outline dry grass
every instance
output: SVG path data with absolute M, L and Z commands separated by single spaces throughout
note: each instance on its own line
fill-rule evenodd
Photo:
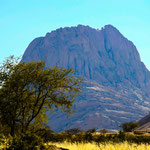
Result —
M 114 144 L 110 143 L 102 144 L 99 146 L 93 143 L 79 144 L 73 144 L 65 142 L 63 143 L 47 143 L 49 144 L 56 145 L 58 147 L 68 148 L 70 150 L 150 150 L 150 145 L 142 144 L 138 145 L 136 144 L 132 144 L 126 143 L 128 142 Z

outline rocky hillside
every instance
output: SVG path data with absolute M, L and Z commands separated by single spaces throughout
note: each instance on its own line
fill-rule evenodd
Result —
M 74 106 L 76 113 L 67 119 L 65 113 L 59 113 L 56 115 L 50 115 L 50 126 L 57 131 L 60 131 L 66 128 L 80 127 L 84 129 L 95 128 L 100 128 L 117 129 L 119 124 L 129 121 L 136 121 L 147 113 L 150 109 L 150 73 L 140 59 L 139 53 L 133 43 L 123 36 L 116 28 L 111 25 L 107 25 L 100 30 L 92 28 L 88 26 L 79 25 L 76 27 L 71 27 L 61 28 L 46 34 L 46 36 L 37 38 L 30 43 L 23 56 L 22 61 L 28 62 L 31 61 L 44 60 L 52 66 L 55 65 L 67 68 L 73 67 L 78 75 L 83 77 L 85 81 L 82 92 L 77 99 Z
M 149 114 L 145 116 L 139 120 L 138 119 L 138 123 L 141 127 L 142 126 L 148 123 L 150 124 L 150 112 Z

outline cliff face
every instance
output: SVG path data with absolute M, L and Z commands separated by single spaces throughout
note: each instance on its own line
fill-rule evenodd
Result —
M 73 67 L 78 75 L 83 77 L 85 81 L 82 94 L 77 99 L 74 107 L 76 107 L 76 113 L 67 120 L 65 119 L 65 115 L 62 113 L 52 116 L 51 115 L 50 124 L 57 132 L 65 128 L 77 127 L 81 127 L 84 129 L 93 128 L 117 128 L 120 123 L 128 121 L 134 121 L 138 119 L 149 111 L 150 101 L 150 73 L 140 59 L 139 53 L 133 43 L 127 39 L 114 27 L 110 25 L 107 25 L 99 31 L 88 26 L 79 25 L 78 27 L 62 28 L 58 29 L 49 33 L 44 37 L 37 38 L 30 43 L 23 56 L 22 60 L 27 62 L 31 61 L 44 60 L 52 66 L 55 65 L 67 68 Z

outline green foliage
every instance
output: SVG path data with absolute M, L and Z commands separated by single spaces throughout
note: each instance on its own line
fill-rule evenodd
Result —
M 10 145 L 12 142 L 12 137 L 10 135 L 8 136 L 7 137 L 2 134 L 0 136 L 0 148 L 1 150 L 5 150 L 10 147 Z
M 95 130 L 97 129 L 93 128 L 86 131 L 88 133 L 93 133 L 97 131 Z
M 77 134 L 83 131 L 79 128 L 71 128 L 73 129 L 69 129 L 65 130 L 66 133 Z
M 21 136 L 17 137 L 19 136 L 15 136 L 14 135 L 13 140 L 9 148 L 6 149 L 9 150 L 34 150 L 38 149 L 42 150 L 43 148 L 43 150 L 47 148 L 45 147 L 42 139 L 36 135 L 34 134 L 26 134 Z
M 93 138 L 92 134 L 90 133 L 85 133 L 85 140 L 88 144 L 88 142 L 92 142 Z
M 63 133 L 51 134 L 48 139 L 47 142 L 62 142 L 67 141 L 71 143 L 86 143 L 91 142 L 89 143 L 96 142 L 99 146 L 102 143 L 111 142 L 113 143 L 124 142 L 126 141 L 130 143 L 138 143 L 136 144 L 145 143 L 150 144 L 150 135 L 138 135 L 130 134 L 120 131 L 117 135 L 116 133 L 110 134 L 94 134 L 85 132 L 81 132 L 77 134 Z
M 44 61 L 38 62 L 34 62 L 24 63 L 26 62 L 17 63 L 17 60 L 12 56 L 4 62 L 0 68 L 0 120 L 1 124 L 7 128 L 11 135 L 25 133 L 35 132 L 40 129 L 44 127 L 48 119 L 46 113 L 48 111 L 53 112 L 57 109 L 58 110 L 62 110 L 67 113 L 71 113 L 71 110 L 74 99 L 78 92 L 80 92 L 80 86 L 81 80 L 75 77 L 74 73 L 72 69 L 67 69 L 54 67 L 46 66 Z
M 135 129 L 139 127 L 139 124 L 135 122 L 128 122 L 130 123 L 125 123 L 118 127 L 121 127 L 124 132 L 131 132 Z
M 108 133 L 108 130 L 106 129 L 100 129 L 100 131 L 99 129 L 100 133 Z
M 40 129 L 35 132 L 35 134 L 43 139 L 45 143 L 46 142 L 51 141 L 53 137 L 54 133 L 49 127 L 45 127 L 47 128 Z

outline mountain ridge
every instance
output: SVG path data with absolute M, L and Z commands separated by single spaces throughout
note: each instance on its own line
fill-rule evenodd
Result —
M 68 68 L 73 67 L 77 75 L 82 76 L 86 82 L 84 83 L 82 95 L 78 97 L 75 103 L 75 107 L 77 108 L 77 113 L 67 121 L 64 114 L 52 115 L 50 120 L 52 128 L 58 131 L 68 128 L 79 126 L 85 129 L 91 128 L 94 126 L 90 122 L 95 122 L 94 128 L 109 128 L 110 125 L 112 129 L 118 128 L 119 124 L 129 121 L 134 121 L 145 115 L 149 111 L 150 101 L 150 73 L 141 60 L 138 52 L 134 44 L 122 35 L 119 30 L 111 25 L 104 26 L 101 30 L 92 28 L 88 26 L 79 25 L 76 27 L 70 27 L 60 28 L 47 34 L 43 37 L 37 38 L 30 43 L 23 56 L 22 61 L 28 62 L 30 61 L 45 60 L 47 64 L 52 65 L 50 66 L 56 65 L 59 67 L 63 67 Z M 90 115 L 96 117 L 95 121 Z M 62 124 L 61 127 L 56 124 Z M 65 120 L 63 124 L 62 119 Z

